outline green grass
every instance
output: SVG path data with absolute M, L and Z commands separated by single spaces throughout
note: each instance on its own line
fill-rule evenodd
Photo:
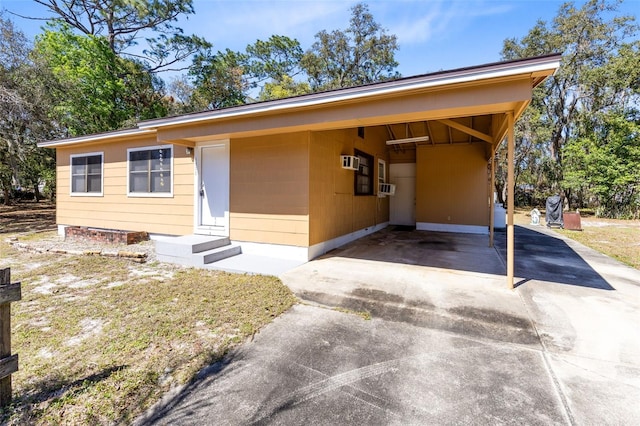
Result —
M 295 303 L 295 296 L 275 277 L 241 275 L 173 267 L 162 264 L 140 265 L 122 259 L 90 256 L 65 256 L 19 252 L 0 242 L 0 254 L 12 266 L 12 281 L 22 281 L 22 300 L 12 304 L 13 352 L 20 355 L 20 370 L 13 375 L 14 402 L 3 414 L 3 421 L 10 424 L 85 424 L 128 423 L 159 399 L 170 387 L 188 382 L 203 367 L 220 358 L 232 347 L 255 333 Z
M 583 231 L 556 230 L 558 232 L 591 248 L 607 255 L 637 269 L 640 269 L 640 227 L 636 226 L 604 226 L 600 227 L 590 226 L 583 226 Z

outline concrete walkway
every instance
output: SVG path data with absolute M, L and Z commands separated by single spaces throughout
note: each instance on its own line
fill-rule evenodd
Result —
M 640 424 L 640 273 L 548 230 L 516 228 L 516 273 L 520 286 L 508 291 L 504 274 L 504 234 L 497 234 L 496 249 L 487 247 L 487 238 L 480 236 L 384 230 L 285 273 L 281 279 L 309 304 L 298 305 L 228 356 L 225 361 L 214 365 L 190 386 L 171 395 L 138 423 L 143 424 L 392 424 Z M 371 312 L 371 320 L 330 308 Z

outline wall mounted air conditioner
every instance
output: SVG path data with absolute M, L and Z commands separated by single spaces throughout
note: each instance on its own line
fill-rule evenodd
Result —
M 395 184 L 384 183 L 380 183 L 379 186 L 378 194 L 384 195 L 388 195 L 392 196 L 395 194 L 396 186 Z
M 360 161 L 359 157 L 346 155 L 341 155 L 341 165 L 343 169 L 354 170 L 358 170 L 359 166 L 359 161 Z

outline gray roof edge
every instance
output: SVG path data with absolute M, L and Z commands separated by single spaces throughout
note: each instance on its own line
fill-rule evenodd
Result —
M 48 141 L 38 142 L 36 146 L 43 148 L 51 148 L 61 146 L 70 145 L 78 143 L 84 143 L 93 141 L 97 142 L 102 140 L 106 140 L 126 136 L 135 136 L 147 134 L 154 134 L 156 130 L 152 129 L 131 128 L 129 129 L 119 130 L 106 132 L 75 137 L 52 140 Z

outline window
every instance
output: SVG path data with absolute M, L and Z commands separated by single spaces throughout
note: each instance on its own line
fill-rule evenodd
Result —
M 383 159 L 378 159 L 378 182 L 381 183 L 386 183 L 386 163 Z
M 374 166 L 373 157 L 360 151 L 355 150 L 355 156 L 359 158 L 359 168 L 355 173 L 355 195 L 373 195 L 373 178 Z
M 71 195 L 92 196 L 103 196 L 103 153 L 88 153 L 90 154 L 70 155 L 71 169 Z
M 386 163 L 383 159 L 378 159 L 378 192 L 380 189 L 380 184 L 386 183 Z M 386 195 L 380 195 L 379 193 L 379 196 L 383 197 Z
M 164 146 L 137 148 L 128 150 L 128 192 L 131 195 L 148 196 L 172 196 L 172 152 L 173 150 L 171 145 Z

